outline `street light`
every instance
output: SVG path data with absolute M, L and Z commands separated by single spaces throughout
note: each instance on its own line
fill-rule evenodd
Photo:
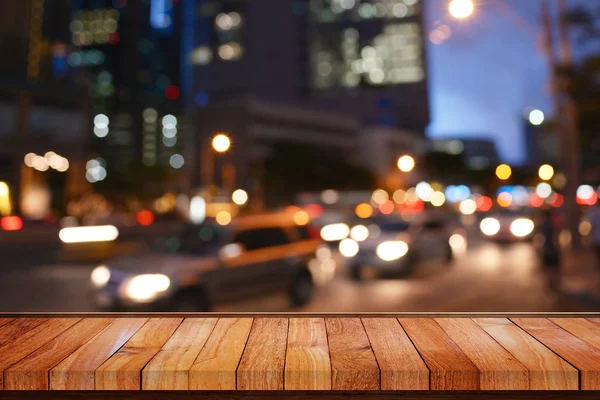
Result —
M 496 169 L 496 176 L 501 180 L 507 180 L 511 177 L 512 173 L 512 170 L 510 166 L 506 164 L 501 164 L 503 165 L 499 165 Z
M 400 171 L 405 172 L 410 172 L 414 169 L 415 165 L 415 161 L 414 158 L 408 155 L 403 155 L 405 156 L 400 157 L 397 164 Z
M 472 0 L 452 0 L 449 5 L 449 11 L 452 17 L 459 19 L 463 19 L 467 18 L 473 14 L 474 10 L 474 4 Z
M 228 136 L 224 134 L 219 134 L 214 137 L 212 142 L 212 146 L 215 151 L 219 153 L 223 153 L 228 151 L 231 145 L 231 142 Z
M 529 121 L 532 125 L 537 126 L 541 125 L 544 121 L 545 117 L 544 113 L 540 110 L 535 109 L 537 110 L 532 110 L 529 114 Z
M 555 172 L 553 167 L 547 164 L 546 164 L 544 165 L 543 165 L 539 168 L 538 175 L 542 180 L 547 181 L 551 180 L 553 177 Z

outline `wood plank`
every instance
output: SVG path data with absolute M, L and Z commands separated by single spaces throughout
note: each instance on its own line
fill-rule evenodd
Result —
M 0 328 L 0 348 L 21 338 L 22 335 L 40 325 L 48 320 L 48 318 L 23 318 L 21 319 L 16 319 L 8 323 Z
M 121 347 L 134 333 L 138 331 L 148 318 L 124 318 L 117 319 L 91 340 L 70 355 L 50 371 L 50 390 L 95 390 L 95 379 L 94 372 L 101 365 Z
M 215 326 L 217 319 L 213 318 L 186 318 L 167 342 L 142 371 L 142 390 L 188 390 L 189 386 L 188 381 L 189 370 L 202 349 Z
M 480 371 L 480 390 L 529 390 L 529 375 L 528 370 L 472 320 L 464 318 L 441 318 L 435 320 L 450 337 L 464 352 Z
M 527 333 L 506 318 L 477 318 L 473 320 L 479 325 L 491 336 L 529 370 L 530 390 L 579 390 L 579 374 L 577 370 Z
M 15 318 L 0 318 L 0 327 L 1 327 L 15 320 Z
M 591 321 L 580 318 L 551 318 L 550 320 L 554 323 L 578 338 L 598 349 L 600 349 L 600 326 Z
M 58 318 L 46 320 L 34 328 L 27 331 L 15 338 L 17 340 L 8 342 L 0 348 L 0 391 L 3 387 L 3 371 L 10 367 L 48 342 L 78 322 L 80 318 Z
M 429 390 L 429 370 L 419 354 L 397 320 L 388 318 L 363 318 L 362 322 L 365 328 L 381 372 L 381 390 Z
M 153 358 L 172 335 L 183 320 L 182 318 L 152 318 L 145 323 L 123 346 L 118 352 L 113 355 L 95 371 L 95 384 L 97 390 L 141 390 L 141 372 L 145 365 Z
M 236 371 L 239 364 L 254 320 L 250 318 L 234 319 L 233 317 L 219 320 L 199 355 L 189 371 L 189 390 L 236 390 Z
M 289 322 L 289 328 L 285 367 L 285 390 L 331 390 L 331 364 L 325 322 L 324 318 L 291 318 Z
M 474 364 L 448 335 L 435 320 L 428 318 L 398 318 L 400 323 L 430 370 L 430 390 L 480 390 L 480 372 Z
M 511 318 L 512 321 L 530 334 L 580 371 L 580 390 L 600 390 L 600 351 L 582 340 L 574 336 L 549 320 L 544 318 Z
M 326 323 L 330 352 L 332 372 L 332 390 L 380 390 L 380 371 L 361 320 L 357 318 L 327 318 Z
M 80 321 L 8 369 L 4 373 L 6 390 L 49 390 L 49 371 L 55 366 L 83 345 L 108 326 L 115 319 L 109 318 L 87 318 Z
M 239 365 L 237 373 L 237 390 L 284 390 L 284 365 L 288 331 L 288 318 L 259 318 L 254 320 L 247 344 Z

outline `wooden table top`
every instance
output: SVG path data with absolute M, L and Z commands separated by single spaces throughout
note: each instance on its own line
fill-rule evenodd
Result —
M 238 318 L 188 317 L 123 317 L 92 316 L 72 317 L 0 318 L 0 390 L 250 390 L 254 391 L 297 390 L 395 391 L 402 390 L 470 391 L 477 390 L 600 390 L 600 318 L 527 318 L 339 317 L 244 317 Z

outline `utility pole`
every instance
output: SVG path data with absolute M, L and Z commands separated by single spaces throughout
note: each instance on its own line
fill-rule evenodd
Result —
M 581 241 L 579 232 L 580 212 L 576 199 L 577 188 L 580 181 L 580 157 L 579 134 L 577 124 L 577 115 L 575 103 L 568 92 L 569 80 L 563 71 L 567 71 L 573 66 L 573 54 L 569 34 L 568 22 L 566 16 L 567 9 L 565 0 L 558 0 L 560 43 L 560 58 L 557 58 L 554 47 L 555 43 L 553 37 L 553 25 L 547 0 L 542 3 L 542 24 L 544 31 L 546 53 L 550 70 L 553 107 L 553 113 L 556 120 L 556 131 L 558 135 L 560 146 L 560 154 L 567 181 L 564 192 L 566 225 L 571 235 L 571 245 L 574 250 L 581 249 Z

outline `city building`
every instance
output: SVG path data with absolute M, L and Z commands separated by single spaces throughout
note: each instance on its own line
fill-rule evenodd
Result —
M 264 99 L 311 106 L 357 116 L 363 124 L 392 126 L 423 133 L 429 121 L 428 85 L 427 81 L 422 0 L 310 0 L 264 0 L 260 1 L 234 0 L 226 1 L 208 0 L 199 4 L 195 46 L 190 57 L 194 65 L 195 103 L 202 108 L 211 101 L 237 95 L 250 94 Z
M 4 55 L 0 64 L 0 155 L 0 179 L 8 189 L 11 207 L 3 212 L 18 213 L 31 218 L 43 218 L 53 209 L 63 210 L 68 199 L 78 195 L 87 189 L 81 172 L 87 152 L 87 143 L 84 132 L 88 108 L 87 96 L 79 87 L 67 64 L 69 13 L 67 0 L 46 1 L 42 0 L 22 0 L 4 8 L 0 14 L 0 52 Z
M 387 155 L 390 144 L 402 151 L 412 148 L 406 141 L 407 136 L 424 137 L 425 128 L 429 122 L 429 112 L 422 0 L 367 1 L 308 0 L 207 0 L 198 4 L 194 46 L 189 58 L 194 66 L 193 83 L 194 87 L 193 102 L 199 110 L 195 120 L 199 139 L 195 144 L 200 147 L 190 154 L 195 183 L 205 186 L 216 181 L 197 172 L 203 165 L 209 175 L 215 173 L 207 166 L 213 164 L 209 141 L 218 131 L 232 135 L 234 146 L 249 154 L 255 143 L 259 149 L 265 134 L 273 141 L 295 143 L 305 142 L 314 148 L 328 145 L 330 156 L 344 154 L 351 164 L 360 165 L 375 173 L 382 169 L 381 161 L 401 155 Z M 342 137 L 330 128 L 324 129 L 323 124 L 329 114 L 338 121 L 346 119 L 353 129 L 341 123 Z M 248 174 L 252 169 L 247 163 L 249 155 L 232 157 L 238 161 L 236 170 Z M 255 110 L 258 103 L 263 113 L 248 117 L 247 110 Z M 286 113 L 299 116 L 282 124 Z M 243 186 L 247 181 L 238 175 L 237 186 Z M 387 129 L 385 135 L 379 135 L 376 128 Z M 236 108 L 237 101 L 249 106 Z M 377 165 L 364 159 L 378 159 Z M 378 150 L 384 150 L 387 154 L 374 154 Z M 389 132 L 397 134 L 397 138 L 391 138 Z M 277 151 L 278 146 L 271 146 L 271 151 Z M 268 128 L 261 123 L 263 119 L 267 121 Z M 273 108 L 273 116 L 266 111 Z M 348 146 L 356 151 L 347 152 Z
M 185 46 L 191 47 L 193 32 L 190 27 L 195 0 L 174 1 L 170 0 L 135 1 L 111 0 L 78 0 L 73 2 L 73 10 L 70 25 L 72 51 L 68 57 L 69 66 L 77 72 L 78 77 L 88 88 L 93 97 L 94 123 L 90 125 L 89 130 L 94 139 L 94 150 L 108 165 L 108 169 L 117 175 L 107 179 L 119 179 L 121 172 L 130 170 L 132 166 L 141 165 L 171 168 L 173 157 L 179 155 L 184 144 L 186 98 L 189 98 L 191 64 L 183 57 L 191 51 L 184 51 Z
M 500 164 L 500 159 L 495 142 L 490 139 L 456 138 L 446 138 L 442 139 L 433 139 L 429 141 L 428 150 L 441 153 L 446 153 L 452 155 L 460 156 L 465 166 L 470 169 L 475 171 L 480 170 L 492 169 Z M 484 134 L 479 137 L 485 137 Z

